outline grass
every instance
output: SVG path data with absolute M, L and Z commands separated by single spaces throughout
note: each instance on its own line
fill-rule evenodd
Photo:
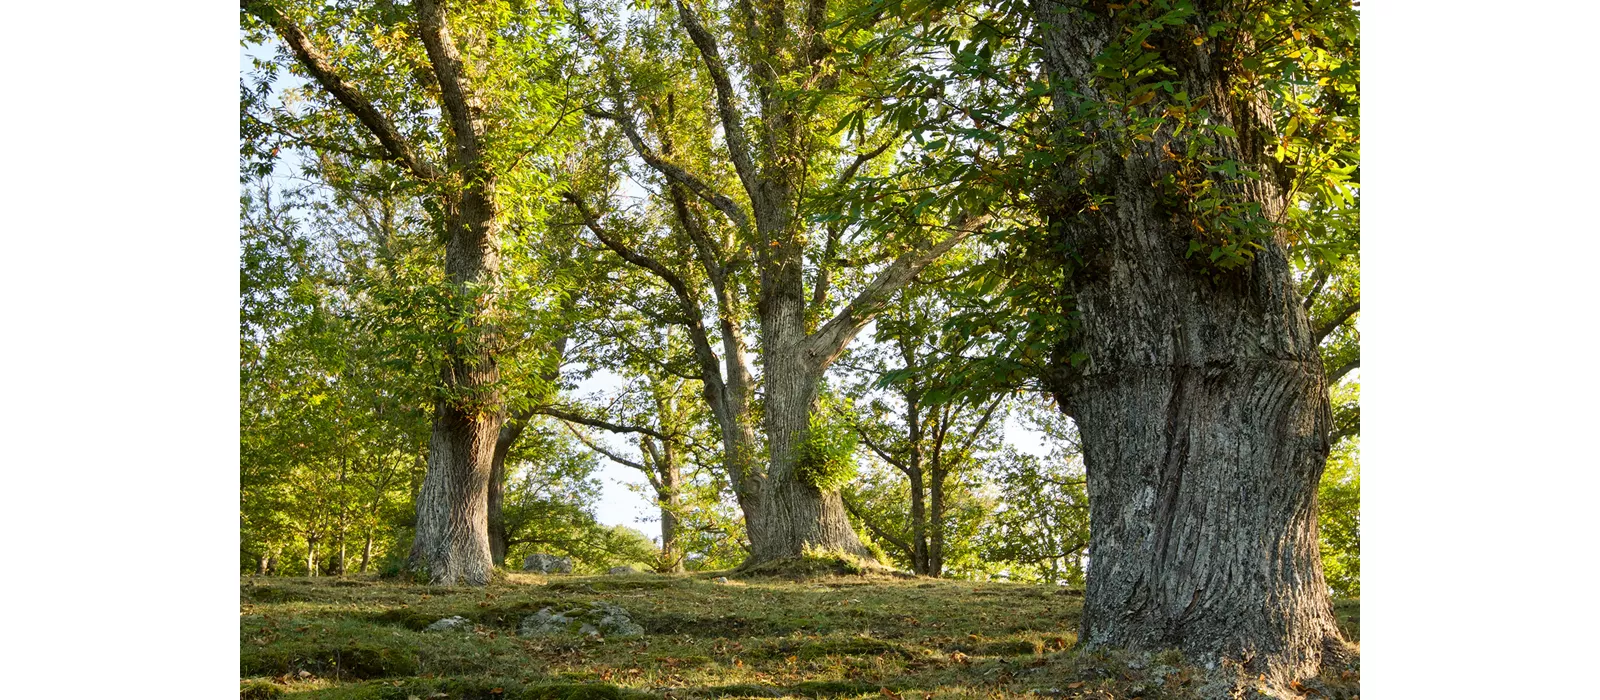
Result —
M 810 579 L 751 577 L 716 583 L 713 574 L 615 577 L 512 574 L 484 588 L 433 587 L 355 576 L 342 579 L 246 578 L 241 581 L 241 698 L 395 699 L 766 698 L 950 697 L 1190 698 L 1202 680 L 1175 658 L 1133 659 L 1111 652 L 1074 650 L 1081 599 L 1053 587 L 1020 584 L 833 575 Z M 647 632 L 635 639 L 521 638 L 515 633 L 520 620 L 544 607 L 577 607 L 599 599 L 621 605 Z M 1359 672 L 1346 671 L 1317 688 L 1323 698 L 1353 697 Z M 1359 638 L 1359 602 L 1339 601 L 1334 608 L 1348 637 Z M 422 632 L 428 624 L 454 614 L 475 622 L 474 632 Z

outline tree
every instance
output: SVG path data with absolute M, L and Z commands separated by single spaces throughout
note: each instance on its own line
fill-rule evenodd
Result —
M 705 22 L 700 9 L 681 1 L 659 16 L 669 24 L 639 30 L 644 58 L 624 61 L 580 9 L 577 24 L 602 56 L 605 105 L 589 110 L 592 116 L 614 124 L 667 191 L 713 209 L 731 230 L 726 238 L 699 237 L 696 250 L 712 282 L 727 281 L 731 268 L 748 265 L 754 278 L 756 335 L 764 398 L 761 406 L 767 453 L 764 468 L 733 462 L 729 471 L 743 472 L 735 488 L 744 507 L 754 563 L 798 556 L 813 548 L 867 554 L 849 523 L 837 490 L 806 482 L 798 469 L 824 372 L 891 296 L 928 264 L 984 225 L 983 211 L 965 211 L 954 227 L 929 226 L 915 217 L 902 229 L 866 231 L 863 257 L 881 268 L 857 281 L 855 297 L 836 305 L 837 272 L 857 265 L 841 264 L 843 225 L 826 225 L 827 214 L 814 210 L 823 191 L 850 184 L 864 165 L 892 151 L 899 142 L 891 121 L 866 139 L 824 133 L 841 115 L 840 87 L 871 71 L 835 48 L 854 39 L 831 22 L 837 9 L 825 1 L 804 4 L 736 2 L 726 9 L 727 24 Z M 725 408 L 748 397 L 749 386 L 740 366 L 723 375 L 708 336 L 694 339 L 709 394 L 727 393 L 727 398 L 711 398 L 719 421 L 740 431 L 741 416 Z M 690 130 L 680 139 L 657 132 L 654 145 L 639 125 L 642 108 L 700 96 L 712 119 L 669 123 L 668 128 Z M 623 256 L 657 274 L 674 290 L 691 320 L 705 315 L 678 271 L 639 250 Z M 692 171 L 675 157 L 673 143 L 716 143 L 716 169 Z M 667 67 L 678 72 L 665 84 L 659 71 L 625 76 L 622 69 L 630 64 Z M 686 74 L 711 93 L 670 90 Z M 723 320 L 736 302 L 731 289 L 718 298 Z M 601 217 L 584 211 L 593 231 L 604 240 Z M 726 343 L 738 331 L 724 329 L 725 360 L 741 349 Z M 720 168 L 732 169 L 732 189 L 727 186 Z M 737 434 L 731 441 L 747 446 L 754 441 Z M 570 199 L 583 212 L 584 202 Z
M 240 0 L 250 38 L 260 41 L 274 34 L 287 49 L 278 62 L 309 79 L 322 89 L 309 95 L 309 113 L 279 112 L 277 117 L 252 123 L 253 130 L 277 135 L 292 145 L 391 165 L 407 190 L 421 197 L 444 248 L 443 279 L 433 285 L 431 309 L 447 332 L 437 335 L 439 390 L 436 394 L 427 473 L 417 500 L 416 534 L 408 564 L 439 584 L 487 584 L 493 564 L 487 534 L 487 497 L 495 446 L 504 415 L 499 363 L 503 342 L 499 311 L 507 291 L 500 283 L 506 218 L 537 219 L 547 190 L 541 160 L 560 144 L 563 118 L 549 68 L 562 59 L 555 46 L 554 24 L 531 6 L 484 2 L 451 14 L 436 0 L 419 0 L 408 7 L 382 2 L 348 7 Z M 358 19 L 355 29 L 346 29 L 345 19 L 353 13 Z
M 1060 352 L 1052 391 L 1081 431 L 1093 524 L 1081 636 L 1086 642 L 1144 649 L 1179 647 L 1198 657 L 1238 661 L 1247 672 L 1282 684 L 1317 673 L 1326 654 L 1344 648 L 1332 618 L 1317 542 L 1316 492 L 1329 450 L 1330 413 L 1326 371 L 1290 267 L 1286 216 L 1308 196 L 1302 176 L 1327 174 L 1328 165 L 1274 157 L 1274 150 L 1298 125 L 1284 125 L 1286 95 L 1336 100 L 1338 92 L 1317 87 L 1355 56 L 1355 11 L 1340 2 L 1295 2 L 1261 8 L 1233 2 L 1154 2 L 1128 6 L 1041 0 L 1032 5 L 1055 101 L 1057 158 L 1048 211 L 1051 229 L 1071 251 L 1067 304 L 1078 324 Z
M 963 392 L 951 385 L 952 372 L 947 357 L 959 357 L 972 341 L 965 336 L 942 333 L 942 319 L 949 311 L 949 305 L 932 285 L 913 284 L 903 289 L 878 317 L 874 333 L 875 346 L 848 355 L 851 370 L 866 371 L 868 382 L 888 384 L 892 395 L 868 397 L 867 386 L 856 385 L 857 405 L 864 404 L 864 414 L 852 426 L 869 454 L 900 473 L 907 480 L 909 507 L 905 514 L 909 527 L 896 536 L 893 525 L 847 498 L 846 504 L 854 515 L 918 575 L 937 577 L 945 575 L 947 531 L 960 520 L 949 507 L 957 485 L 972 479 L 983 465 L 978 452 L 996 450 L 1005 413 L 1006 393 Z M 953 259 L 931 268 L 942 287 L 953 286 L 948 278 L 962 266 Z
M 1017 451 L 1009 446 L 986 469 L 998 488 L 999 504 L 986 524 L 983 545 L 985 556 L 997 563 L 1004 564 L 1013 580 L 1035 580 L 1078 587 L 1083 585 L 1085 555 L 1089 544 L 1089 505 L 1083 461 L 1075 427 L 1044 395 L 1032 394 L 1016 402 L 1021 423 L 1040 433 L 1049 452 L 1041 456 Z
M 381 343 L 361 318 L 370 311 L 370 297 L 363 292 L 376 254 L 373 239 L 363 239 L 346 225 L 351 203 L 319 198 L 316 184 L 275 190 L 266 182 L 243 198 L 241 269 L 241 544 L 261 574 L 287 549 L 304 558 L 307 573 L 344 574 L 350 567 L 351 546 L 360 541 L 361 571 L 368 569 L 376 547 L 387 550 L 390 538 L 384 530 L 392 510 L 407 501 L 409 471 L 423 443 L 427 423 L 415 400 L 423 391 L 415 372 L 387 365 Z M 309 221 L 298 220 L 296 213 L 310 214 Z
M 546 409 L 547 414 L 561 417 L 578 440 L 591 450 L 617 464 L 639 471 L 648 481 L 653 499 L 657 504 L 661 526 L 660 556 L 656 567 L 663 572 L 684 572 L 685 552 L 680 542 L 680 525 L 685 505 L 683 501 L 687 460 L 692 432 L 700 417 L 691 413 L 693 407 L 683 394 L 685 379 L 658 376 L 646 378 L 643 386 L 634 386 L 609 403 L 608 412 L 624 416 L 606 420 L 581 415 L 570 411 Z M 586 434 L 577 425 L 597 427 L 615 434 L 634 435 L 639 458 L 635 460 L 617 453 Z

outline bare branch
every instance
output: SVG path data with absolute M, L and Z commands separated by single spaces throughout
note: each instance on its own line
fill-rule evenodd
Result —
M 401 164 L 422 180 L 432 180 L 441 176 L 442 172 L 438 167 L 421 159 L 388 118 L 376 109 L 370 101 L 352 84 L 335 71 L 325 55 L 314 46 L 303 31 L 275 8 L 262 0 L 241 0 L 240 9 L 257 17 L 273 28 L 288 45 L 298 61 L 313 77 L 316 81 L 378 139 L 389 159 Z
M 571 423 L 577 423 L 603 429 L 615 433 L 636 433 L 650 436 L 663 440 L 669 440 L 673 437 L 647 427 L 614 424 L 603 420 L 582 415 L 560 407 L 552 406 L 543 406 L 532 409 L 533 413 L 553 417 Z
M 568 423 L 562 425 L 582 443 L 591 450 L 602 455 L 619 464 L 647 473 L 651 471 L 644 465 L 627 459 L 615 454 L 591 441 L 588 437 Z
M 706 201 L 723 213 L 740 228 L 749 227 L 749 218 L 741 207 L 729 197 L 719 192 L 682 168 L 668 161 L 658 154 L 644 142 L 631 117 L 590 107 L 585 112 L 593 117 L 605 119 L 618 124 L 638 155 L 653 169 L 672 180 L 681 183 L 697 196 Z
M 873 150 L 866 153 L 857 154 L 850 164 L 843 170 L 835 180 L 834 186 L 839 187 L 848 183 L 855 175 L 861 166 L 879 156 L 895 144 L 895 140 L 891 139 Z
M 912 474 L 912 470 L 901 460 L 894 456 L 883 447 L 878 444 L 858 425 L 852 422 L 851 426 L 869 448 L 888 463 L 909 476 Z
M 992 401 L 957 452 L 958 455 L 965 455 L 989 422 L 997 409 L 1005 399 L 1003 395 L 996 398 Z

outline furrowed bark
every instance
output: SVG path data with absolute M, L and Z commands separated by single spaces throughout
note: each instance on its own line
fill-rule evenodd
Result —
M 1329 405 L 1321 360 L 1280 240 L 1269 237 L 1246 270 L 1216 273 L 1186 258 L 1190 222 L 1162 214 L 1155 184 L 1172 166 L 1161 149 L 1173 138 L 1169 131 L 1119 152 L 1114 114 L 1101 121 L 1074 123 L 1076 107 L 1106 99 L 1098 93 L 1093 59 L 1122 28 L 1101 7 L 1068 0 L 1034 0 L 1044 54 L 1063 125 L 1086 134 L 1093 152 L 1086 162 L 1114 204 L 1099 211 L 1075 211 L 1060 203 L 1050 220 L 1083 263 L 1071 276 L 1069 292 L 1082 321 L 1075 340 L 1090 360 L 1079 368 L 1060 362 L 1050 387 L 1081 433 L 1091 509 L 1090 561 L 1080 637 L 1086 645 L 1151 650 L 1179 648 L 1198 661 L 1232 660 L 1276 683 L 1285 684 L 1317 674 L 1326 652 L 1340 647 L 1318 555 L 1315 496 L 1328 451 Z M 1236 92 L 1219 41 L 1189 42 L 1186 37 L 1204 29 L 1214 7 L 1189 20 L 1196 24 L 1162 50 L 1191 98 L 1208 97 L 1216 121 L 1231 126 L 1239 136 L 1218 138 L 1221 156 L 1259 165 L 1270 137 L 1263 100 Z M 1230 182 L 1230 194 L 1258 203 L 1274 219 L 1286 203 L 1271 177 Z M 1072 193 L 1079 172 L 1065 171 L 1056 186 Z

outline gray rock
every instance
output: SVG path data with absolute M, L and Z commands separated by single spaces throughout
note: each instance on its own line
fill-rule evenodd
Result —
M 621 566 L 613 567 L 607 570 L 607 575 L 629 575 L 641 573 L 639 569 L 632 565 L 625 565 Z
M 572 573 L 572 558 L 540 553 L 536 553 L 527 557 L 524 562 L 523 570 L 529 572 L 550 574 L 551 573 Z
M 540 636 L 557 636 L 569 634 L 592 637 L 635 637 L 644 635 L 644 629 L 632 620 L 626 610 L 614 604 L 597 601 L 584 608 L 577 608 L 559 612 L 547 607 L 523 619 L 519 627 L 518 634 L 525 637 Z
M 432 632 L 467 631 L 469 632 L 473 630 L 473 623 L 470 621 L 460 616 L 453 616 L 436 621 L 428 626 L 423 631 Z
M 729 583 L 729 579 L 725 576 L 721 576 L 712 580 L 716 583 L 723 584 Z

